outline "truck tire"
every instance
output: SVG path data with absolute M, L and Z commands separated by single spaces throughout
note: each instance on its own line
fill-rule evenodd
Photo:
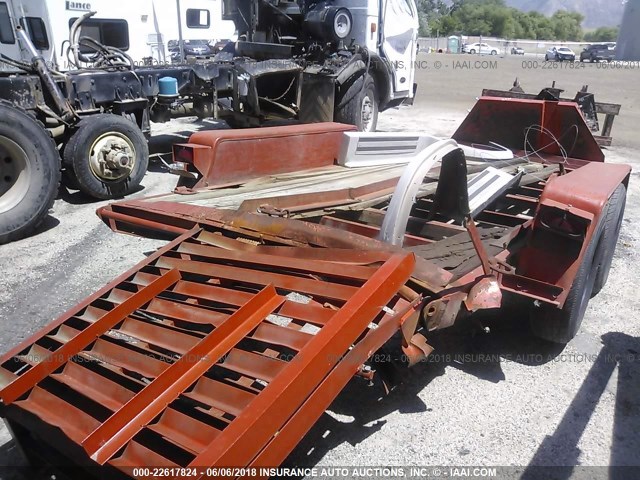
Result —
M 378 113 L 378 102 L 376 94 L 374 79 L 368 74 L 365 74 L 352 83 L 343 94 L 341 94 L 337 103 L 334 117 L 337 122 L 355 125 L 359 131 L 368 132 L 372 132 L 376 129 Z
M 121 116 L 113 114 L 100 114 L 84 118 L 64 148 L 64 163 L 72 168 L 81 191 L 94 198 L 107 199 L 122 197 L 135 191 L 144 177 L 148 166 L 149 156 L 148 145 L 144 135 L 135 123 Z
M 60 181 L 60 158 L 56 146 L 47 130 L 34 118 L 7 102 L 0 102 L 0 176 L 0 244 L 23 238 L 33 233 L 45 218 L 55 199 Z
M 594 267 L 597 271 L 592 294 L 592 297 L 598 294 L 607 282 L 612 262 L 619 236 L 626 204 L 626 187 L 622 184 L 618 186 L 609 199 L 606 205 L 603 220 L 604 223 L 601 242 L 602 244 L 598 256 L 595 261 Z
M 530 324 L 532 332 L 535 336 L 554 343 L 566 344 L 575 336 L 580 327 L 594 287 L 597 271 L 596 259 L 601 255 L 604 222 L 600 220 L 584 255 L 583 259 L 562 309 L 546 306 L 533 309 L 530 315 Z

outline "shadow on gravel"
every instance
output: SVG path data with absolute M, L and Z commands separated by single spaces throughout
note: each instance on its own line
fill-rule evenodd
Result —
M 56 218 L 50 215 L 47 215 L 42 222 L 34 232 L 31 236 L 35 236 L 48 231 L 54 228 L 60 224 L 60 221 Z
M 549 478 L 546 472 L 535 467 L 544 466 L 562 467 L 553 470 L 553 479 L 562 480 L 571 478 L 574 472 L 574 465 L 579 465 L 581 451 L 578 444 L 607 387 L 617 369 L 617 387 L 615 393 L 615 405 L 612 444 L 607 478 L 611 480 L 622 480 L 637 478 L 639 463 L 640 437 L 640 338 L 616 332 L 606 334 L 601 337 L 603 346 L 590 371 L 554 433 L 546 438 L 536 452 L 520 480 L 533 480 Z M 631 470 L 624 467 L 637 467 Z
M 410 369 L 400 366 L 394 361 L 385 368 L 379 364 L 373 368 L 378 370 L 372 384 L 361 378 L 354 378 L 328 408 L 329 412 L 323 415 L 286 460 L 283 466 L 312 466 L 318 463 L 328 451 L 346 442 L 354 446 L 382 428 L 386 422 L 383 418 L 394 411 L 402 413 L 428 413 L 432 410 L 417 396 L 432 380 L 445 373 L 447 367 L 454 367 L 481 380 L 497 383 L 506 379 L 501 364 L 508 361 L 534 366 L 549 362 L 562 352 L 564 347 L 536 339 L 529 330 L 527 320 L 515 317 L 515 313 L 502 316 L 500 320 L 490 315 L 478 315 L 464 321 L 457 322 L 455 326 L 430 337 L 429 342 L 435 349 L 431 357 Z M 400 382 L 387 396 L 381 378 L 383 370 L 394 370 Z M 400 352 L 399 338 L 394 338 L 396 346 L 377 353 L 384 359 L 391 355 L 388 351 Z M 485 333 L 488 327 L 490 334 Z
M 0 447 L 0 480 L 50 480 L 51 477 L 43 471 L 39 471 L 39 469 L 30 467 L 26 458 L 14 440 L 11 440 Z

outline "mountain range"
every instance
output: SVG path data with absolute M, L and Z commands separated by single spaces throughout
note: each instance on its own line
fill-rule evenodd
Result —
M 506 0 L 507 5 L 525 11 L 537 11 L 549 16 L 559 10 L 578 11 L 586 17 L 582 24 L 583 28 L 589 29 L 606 26 L 618 26 L 621 22 L 625 3 L 621 0 Z

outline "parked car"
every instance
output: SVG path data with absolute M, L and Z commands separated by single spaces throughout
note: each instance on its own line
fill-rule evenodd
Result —
M 183 40 L 184 52 L 185 57 L 194 56 L 212 55 L 214 51 L 211 47 L 208 40 Z M 171 55 L 171 59 L 176 62 L 181 60 L 180 55 L 179 40 L 170 40 L 168 43 L 168 49 Z
M 593 44 L 586 47 L 580 54 L 580 61 L 583 62 L 587 60 L 591 62 L 600 61 L 602 60 L 611 61 L 615 59 L 615 51 L 616 43 L 607 43 L 605 44 Z
M 511 48 L 511 54 L 514 55 L 524 55 L 524 49 L 521 47 L 515 47 L 515 46 Z
M 571 49 L 567 47 L 553 47 L 548 49 L 545 55 L 545 61 L 575 61 L 576 57 L 575 53 Z
M 483 54 L 487 54 L 496 55 L 500 53 L 500 49 L 496 47 L 493 47 L 486 43 L 481 43 L 478 42 L 470 44 L 465 44 L 463 47 L 463 52 L 465 53 L 474 54 L 478 53 Z

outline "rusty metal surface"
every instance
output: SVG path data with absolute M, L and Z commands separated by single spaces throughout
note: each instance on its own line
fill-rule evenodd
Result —
M 333 164 L 337 158 L 342 139 L 342 132 L 355 130 L 355 126 L 336 123 L 294 125 L 286 127 L 271 127 L 247 129 L 197 132 L 191 135 L 189 145 L 199 145 L 192 164 L 202 175 L 194 187 L 202 187 L 225 184 L 232 182 L 244 181 L 264 175 L 291 172 L 302 169 L 316 168 Z M 178 157 L 173 160 L 183 161 Z
M 562 307 L 576 276 L 588 246 L 601 219 L 604 206 L 618 185 L 627 183 L 631 172 L 631 166 L 622 164 L 607 164 L 592 162 L 562 175 L 552 177 L 547 183 L 540 197 L 534 220 L 526 229 L 527 241 L 514 265 L 516 273 L 500 275 L 501 286 L 510 291 L 522 291 L 536 299 L 542 299 L 547 302 Z M 579 241 L 573 240 L 549 226 L 554 220 L 563 221 L 567 218 L 573 219 L 572 224 L 582 227 L 584 231 L 578 232 Z M 544 245 L 554 245 L 554 248 L 543 248 Z
M 464 168 L 455 170 L 441 182 L 436 180 L 445 169 L 429 171 L 417 194 L 405 205 L 406 229 L 397 232 L 403 239 L 403 249 L 377 241 L 394 201 L 384 192 L 394 180 L 367 179 L 358 189 L 310 190 L 303 195 L 286 194 L 286 189 L 265 190 L 270 194 L 261 196 L 258 187 L 248 193 L 238 212 L 215 207 L 216 198 L 203 191 L 200 202 L 183 203 L 181 198 L 170 201 L 165 197 L 143 201 L 127 201 L 104 208 L 98 213 L 113 230 L 140 233 L 147 230 L 174 236 L 199 224 L 220 235 L 210 239 L 213 245 L 244 252 L 250 251 L 246 241 L 254 242 L 253 248 L 278 248 L 279 244 L 298 247 L 345 248 L 373 252 L 413 251 L 418 257 L 409 287 L 415 293 L 435 298 L 438 314 L 428 322 L 430 329 L 445 328 L 455 322 L 461 309 L 468 311 L 494 307 L 501 302 L 494 285 L 482 277 L 495 276 L 504 291 L 561 307 L 572 284 L 581 259 L 579 252 L 556 251 L 548 241 L 532 246 L 532 240 L 539 228 L 541 214 L 553 209 L 579 216 L 585 212 L 591 225 L 581 244 L 585 249 L 596 221 L 608 197 L 616 186 L 627 181 L 630 167 L 619 165 L 604 165 L 603 155 L 575 104 L 537 100 L 481 98 L 453 137 L 463 143 L 486 143 L 493 141 L 514 149 L 522 163 L 506 167 L 517 171 L 519 182 L 493 198 L 473 219 L 438 208 L 438 191 L 452 188 L 451 183 L 459 184 L 460 194 L 467 192 Z M 304 169 L 296 177 L 317 186 L 321 174 Z M 449 300 L 450 289 L 465 287 L 463 299 Z M 301 218 L 304 213 L 305 222 L 282 217 L 292 215 Z M 269 177 L 262 177 L 258 183 L 269 185 Z M 264 214 L 248 214 L 244 209 Z M 479 171 L 486 167 L 471 165 Z M 467 165 L 463 157 L 457 163 Z M 166 268 L 177 266 L 175 261 Z
M 466 144 L 495 142 L 512 150 L 518 157 L 525 151 L 533 161 L 540 161 L 547 155 L 555 161 L 562 160 L 560 144 L 564 149 L 568 158 L 581 160 L 603 162 L 604 155 L 576 104 L 572 102 L 486 97 L 481 97 L 451 138 L 461 143 Z
M 408 318 L 415 316 L 421 299 L 418 295 L 408 302 L 399 295 L 414 268 L 414 256 L 407 254 L 321 250 L 275 246 L 241 252 L 214 247 L 206 242 L 214 234 L 195 229 L 185 233 L 11 351 L 0 360 L 1 415 L 26 427 L 36 440 L 46 443 L 52 427 L 66 441 L 47 446 L 80 456 L 66 461 L 115 467 L 130 475 L 132 466 L 238 466 L 282 461 L 351 377 L 359 371 L 368 357 L 392 336 Z
M 363 230 L 359 233 L 333 228 L 328 225 L 318 224 L 291 219 L 218 209 L 172 202 L 129 200 L 99 208 L 97 213 L 110 228 L 120 233 L 150 234 L 156 236 L 161 233 L 172 237 L 197 226 L 206 227 L 208 236 L 207 243 L 224 248 L 237 250 L 272 249 L 283 245 L 299 247 L 288 251 L 289 253 L 306 251 L 305 247 L 357 250 L 360 257 L 376 258 L 380 261 L 391 253 L 404 251 L 373 238 L 378 235 L 379 228 L 363 226 Z M 439 291 L 450 282 L 453 276 L 450 272 L 436 266 L 426 259 L 418 257 L 413 276 L 432 292 Z M 255 245 L 234 240 L 233 238 L 251 239 Z M 311 254 L 316 258 L 321 255 L 318 248 L 313 248 Z M 417 244 L 432 243 L 427 240 L 415 237 Z M 365 229 L 368 235 L 361 235 Z M 339 223 L 346 223 L 338 219 Z

